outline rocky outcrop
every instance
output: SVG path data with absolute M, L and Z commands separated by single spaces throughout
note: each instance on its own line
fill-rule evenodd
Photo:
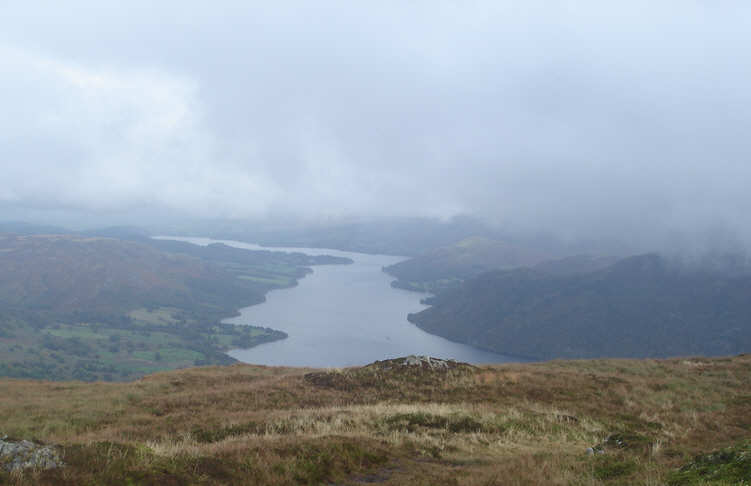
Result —
M 314 372 L 304 375 L 304 380 L 314 386 L 333 388 L 341 390 L 353 390 L 357 388 L 400 388 L 408 385 L 427 384 L 435 384 L 468 375 L 475 372 L 477 368 L 467 363 L 425 356 L 410 355 L 405 357 L 378 361 L 362 367 L 333 371 Z
M 452 359 L 446 360 L 429 356 L 417 355 L 410 355 L 405 357 L 381 361 L 377 361 L 367 366 L 378 368 L 382 370 L 387 370 L 399 367 L 412 367 L 432 371 L 436 371 L 463 368 L 474 368 L 470 364 L 458 362 Z
M 10 472 L 26 469 L 51 469 L 63 466 L 57 446 L 37 444 L 31 441 L 25 440 L 16 441 L 7 439 L 4 435 L 0 441 L 0 469 Z

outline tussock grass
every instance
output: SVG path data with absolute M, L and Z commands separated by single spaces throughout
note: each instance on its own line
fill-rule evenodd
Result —
M 0 433 L 62 445 L 66 469 L 0 476 L 0 484 L 335 484 L 515 485 L 538 484 L 681 484 L 677 471 L 700 455 L 738 446 L 751 437 L 751 356 L 710 359 L 556 361 L 546 363 L 488 366 L 448 373 L 405 373 L 376 369 L 313 370 L 242 365 L 198 368 L 154 374 L 132 383 L 94 383 L 0 380 Z M 585 449 L 599 445 L 606 453 L 588 456 Z

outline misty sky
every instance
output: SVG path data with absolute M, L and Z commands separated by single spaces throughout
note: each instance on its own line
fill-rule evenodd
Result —
M 440 1 L 108 2 L 104 1 L 28 2 L 0 1 L 0 212 L 22 209 L 112 212 L 163 211 L 206 217 L 260 218 L 270 215 L 298 215 L 310 219 L 472 213 L 507 227 L 549 230 L 581 236 L 663 235 L 720 228 L 750 241 L 751 177 L 751 2 L 743 1 Z

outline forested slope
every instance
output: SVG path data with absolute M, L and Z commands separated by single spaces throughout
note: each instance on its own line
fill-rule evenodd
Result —
M 465 282 L 459 287 L 428 300 L 433 306 L 408 318 L 427 332 L 500 352 L 535 358 L 631 357 L 690 355 L 725 355 L 751 350 L 751 275 L 743 272 L 729 273 L 723 270 L 688 267 L 671 263 L 661 256 L 649 254 L 626 258 L 606 268 L 582 274 L 526 268 L 486 273 Z

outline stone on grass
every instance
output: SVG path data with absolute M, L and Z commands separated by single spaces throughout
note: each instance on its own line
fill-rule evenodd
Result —
M 18 441 L 10 440 L 4 435 L 0 441 L 0 469 L 10 472 L 18 471 L 26 469 L 51 469 L 63 466 L 59 453 L 58 448 L 54 446 L 38 444 L 28 440 L 22 440 Z

